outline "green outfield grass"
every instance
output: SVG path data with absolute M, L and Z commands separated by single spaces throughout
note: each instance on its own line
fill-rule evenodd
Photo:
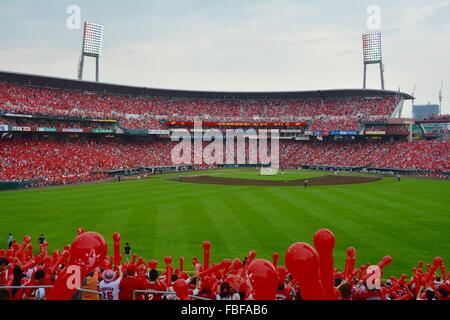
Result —
M 440 255 L 446 260 L 450 259 L 450 182 L 417 178 L 405 178 L 399 183 L 392 178 L 386 178 L 379 182 L 355 185 L 309 187 L 260 187 L 205 185 L 183 183 L 167 180 L 171 175 L 161 175 L 142 180 L 6 192 L 0 193 L 0 248 L 6 247 L 8 231 L 20 239 L 26 234 L 31 234 L 36 249 L 39 234 L 44 232 L 51 251 L 73 241 L 78 227 L 103 233 L 112 252 L 111 234 L 117 231 L 121 233 L 123 242 L 130 242 L 133 252 L 144 256 L 146 260 L 155 258 L 162 262 L 164 255 L 171 255 L 177 262 L 180 255 L 185 256 L 187 268 L 193 256 L 202 257 L 202 241 L 211 240 L 213 261 L 225 258 L 244 257 L 250 249 L 256 250 L 258 257 L 269 259 L 274 251 L 278 251 L 282 257 L 290 244 L 299 240 L 311 243 L 314 232 L 320 228 L 330 228 L 337 238 L 334 256 L 338 267 L 343 268 L 346 248 L 353 245 L 357 251 L 357 266 L 368 262 L 378 263 L 384 255 L 391 255 L 395 261 L 385 271 L 396 276 L 408 272 L 420 259 L 429 262 L 436 256 Z M 330 173 L 313 171 L 291 172 L 273 177 L 260 177 L 256 171 L 245 170 L 214 170 L 209 172 L 185 173 L 218 175 L 226 177 L 273 179 L 283 180 L 307 178 Z

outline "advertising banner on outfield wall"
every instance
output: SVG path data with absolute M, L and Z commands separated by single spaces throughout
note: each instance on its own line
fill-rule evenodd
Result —
M 20 114 L 16 114 L 6 113 L 5 116 L 9 117 L 13 117 L 28 118 L 33 118 L 33 115 Z
M 324 132 L 322 131 L 314 131 L 313 134 L 315 136 L 323 136 L 324 134 Z
M 332 130 L 334 131 L 330 131 L 329 134 L 331 136 L 354 136 L 358 135 L 358 132 L 354 130 L 347 131 L 339 130 Z
M 64 128 L 63 127 L 62 132 L 71 133 L 80 133 L 84 132 L 84 130 L 80 128 Z
M 26 127 L 16 126 L 12 126 L 11 131 L 22 131 L 29 132 L 31 131 L 31 127 Z
M 0 132 L 4 132 L 9 131 L 8 125 L 0 125 Z
M 168 135 L 170 134 L 170 130 L 153 130 L 149 129 L 148 132 L 149 135 Z
M 55 132 L 57 131 L 56 128 L 44 127 L 38 127 L 37 130 L 39 132 Z
M 302 130 L 294 129 L 282 129 L 281 128 L 280 133 L 302 133 Z
M 386 131 L 366 131 L 365 134 L 368 135 L 385 135 L 386 133 Z

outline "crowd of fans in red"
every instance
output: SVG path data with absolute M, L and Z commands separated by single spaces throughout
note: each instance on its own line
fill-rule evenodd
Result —
M 56 140 L 52 141 L 27 139 L 21 140 L 3 140 L 0 144 L 0 181 L 13 181 L 36 180 L 43 185 L 76 183 L 97 180 L 107 177 L 104 172 L 110 170 L 129 169 L 141 167 L 149 167 L 172 166 L 172 151 L 177 142 L 166 141 L 162 140 L 137 142 L 101 141 L 93 140 L 81 141 L 77 140 L 71 141 Z M 303 165 L 321 165 L 351 167 L 367 167 L 429 171 L 437 177 L 444 172 L 450 171 L 450 142 L 431 141 L 399 142 L 390 143 L 378 141 L 317 142 L 280 141 L 280 167 L 285 168 L 297 168 Z M 249 147 L 247 143 L 245 162 L 249 163 Z M 211 164 L 212 160 L 204 157 L 202 164 Z M 223 153 L 223 164 L 226 160 L 226 149 Z M 196 164 L 192 155 L 190 162 Z M 237 162 L 237 151 L 233 160 Z M 204 141 L 204 147 L 208 144 Z
M 345 116 L 341 117 L 327 117 L 315 118 L 309 130 L 316 131 L 320 131 L 327 132 L 335 130 L 352 131 L 358 131 L 361 127 L 360 118 L 352 116 L 348 117 Z
M 376 116 L 389 116 L 394 110 L 397 102 L 395 97 L 388 97 L 377 99 L 366 99 L 354 98 L 350 99 L 270 100 L 203 100 L 150 97 L 137 97 L 66 90 L 34 87 L 5 83 L 0 83 L 0 109 L 7 112 L 59 116 L 91 118 L 111 118 L 118 119 L 125 128 L 136 129 L 166 129 L 158 120 L 196 120 L 237 121 L 258 120 L 294 121 L 307 118 L 315 123 L 314 130 L 355 130 L 359 128 L 358 119 Z M 345 122 L 332 117 L 347 117 Z
M 40 140 L 5 140 L 0 143 L 0 181 L 13 181 L 36 180 L 42 185 L 77 183 L 96 180 L 107 177 L 103 171 L 155 166 L 171 166 L 171 143 L 155 141 L 151 142 L 141 142 L 123 143 L 111 141 L 64 141 L 58 140 L 54 141 Z
M 314 236 L 314 248 L 306 243 L 295 243 L 288 248 L 284 258 L 286 266 L 278 264 L 280 254 L 273 252 L 272 261 L 256 258 L 256 252 L 251 250 L 244 259 L 225 259 L 215 264 L 209 261 L 211 246 L 207 240 L 203 244 L 203 264 L 195 256 L 192 261 L 194 271 L 185 271 L 185 260 L 181 256 L 176 270 L 171 257 L 164 258 L 165 268 L 158 269 L 159 262 L 153 259 L 148 262 L 132 253 L 128 242 L 124 248 L 124 258 L 120 252 L 120 234 L 114 233 L 114 255 L 107 259 L 105 241 L 100 250 L 97 244 L 91 248 L 87 241 L 89 235 L 98 239 L 99 235 L 91 232 L 84 234 L 84 230 L 80 228 L 79 235 L 70 246 L 65 246 L 63 252 L 56 250 L 49 255 L 48 245 L 43 235 L 39 238 L 39 253 L 34 255 L 30 236 L 25 236 L 21 245 L 10 236 L 7 249 L 0 250 L 0 300 L 43 300 L 48 299 L 103 300 L 186 300 L 195 299 L 218 300 L 421 300 L 449 300 L 450 276 L 441 257 L 436 257 L 432 263 L 425 264 L 421 262 L 412 269 L 412 275 L 403 274 L 398 278 L 392 276 L 387 278 L 382 270 L 394 260 L 387 255 L 376 265 L 367 264 L 355 268 L 356 250 L 352 247 L 348 248 L 345 268 L 340 271 L 334 267 L 333 255 L 334 235 L 329 229 L 320 229 Z M 85 276 L 79 290 L 65 286 L 67 270 L 74 263 L 80 264 Z M 81 262 L 93 253 L 89 268 Z M 301 263 L 296 262 L 302 257 Z
M 308 130 L 315 131 L 348 130 L 358 130 L 363 119 L 372 117 L 384 119 L 392 113 L 396 105 L 396 98 L 371 99 L 281 100 L 201 100 L 152 97 L 138 97 L 34 87 L 0 82 L 0 111 L 25 114 L 37 114 L 55 116 L 91 118 L 117 118 L 122 127 L 129 129 L 140 129 L 167 130 L 163 120 L 176 120 L 243 121 L 247 120 L 258 121 L 306 121 L 312 123 Z M 0 144 L 0 181 L 38 180 L 41 185 L 84 182 L 105 178 L 104 171 L 141 167 L 172 166 L 171 154 L 174 143 L 169 141 L 123 142 L 76 139 L 72 141 L 31 139 L 27 140 L 5 139 Z M 285 167 L 298 167 L 303 165 L 368 166 L 382 168 L 428 170 L 436 175 L 449 169 L 449 142 L 433 142 L 425 141 L 409 143 L 403 142 L 390 143 L 367 141 L 343 143 L 339 142 L 313 143 L 302 143 L 291 141 L 281 141 L 280 166 Z M 73 122 L 0 117 L 0 123 L 18 126 L 48 126 L 62 128 L 81 128 L 85 129 L 104 128 L 109 125 L 72 121 Z M 208 166 L 204 162 L 200 167 Z
M 396 142 L 390 143 L 379 141 L 321 142 L 311 143 L 301 143 L 290 141 L 282 143 L 281 159 L 280 161 L 284 167 L 296 167 L 300 164 L 337 166 L 348 167 L 369 167 L 414 170 L 426 170 L 438 173 L 445 172 L 450 170 L 450 142 L 432 141 L 423 141 L 405 142 Z

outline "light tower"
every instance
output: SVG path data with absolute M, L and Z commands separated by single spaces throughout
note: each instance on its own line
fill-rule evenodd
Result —
M 442 113 L 442 103 L 443 97 L 442 93 L 443 89 L 443 81 L 441 81 L 441 85 L 439 93 L 439 115 L 443 114 Z
M 102 52 L 103 40 L 103 34 L 104 26 L 90 21 L 85 21 L 84 26 L 82 49 L 78 70 L 78 79 L 82 80 L 83 75 L 84 61 L 84 56 L 90 57 L 94 57 L 96 60 L 96 81 L 99 82 L 99 59 Z
M 363 46 L 364 70 L 363 87 L 366 90 L 367 78 L 367 66 L 370 64 L 379 64 L 380 71 L 381 89 L 383 90 L 385 89 L 384 78 L 384 68 L 382 58 L 381 33 L 382 32 L 373 32 L 369 33 L 362 34 Z

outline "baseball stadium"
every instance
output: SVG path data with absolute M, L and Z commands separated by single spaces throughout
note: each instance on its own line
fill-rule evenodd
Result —
M 31 299 L 132 300 L 408 300 L 449 300 L 450 274 L 444 265 L 450 258 L 450 150 L 449 115 L 441 115 L 419 120 L 403 116 L 405 105 L 416 99 L 412 94 L 382 89 L 329 89 L 310 91 L 216 91 L 161 89 L 82 80 L 83 58 L 78 80 L 6 71 L 0 72 L 0 249 L 0 291 L 11 300 Z M 81 270 L 80 286 L 68 288 L 66 283 L 73 265 Z M 82 56 L 99 58 L 100 53 L 83 46 Z M 89 31 L 95 24 L 86 22 L 83 42 L 89 41 Z M 276 162 L 277 167 L 260 152 L 262 145 Z M 373 59 L 365 54 L 366 64 L 381 62 L 381 57 Z

